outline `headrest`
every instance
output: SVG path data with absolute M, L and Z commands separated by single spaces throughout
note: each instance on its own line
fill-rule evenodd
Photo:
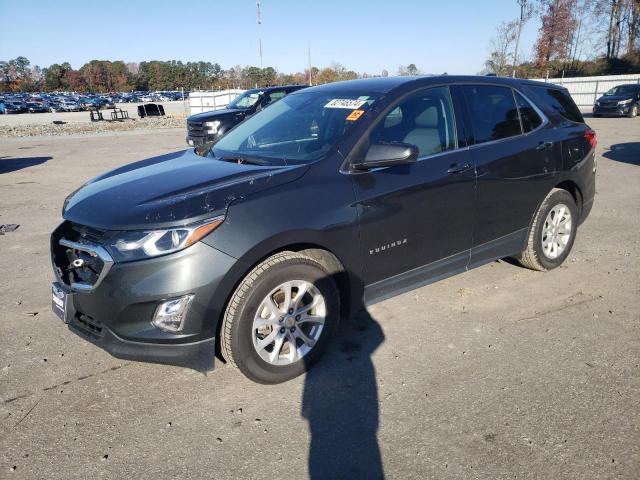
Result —
M 437 106 L 433 105 L 428 107 L 421 113 L 415 118 L 415 126 L 419 128 L 438 128 L 438 110 Z

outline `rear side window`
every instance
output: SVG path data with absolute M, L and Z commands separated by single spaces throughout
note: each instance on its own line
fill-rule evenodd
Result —
M 580 111 L 567 91 L 555 88 L 539 87 L 529 87 L 547 103 L 549 107 L 567 119 L 574 122 L 580 123 L 584 123 L 584 120 Z
M 464 87 L 465 94 L 469 108 L 474 135 L 476 144 L 516 136 L 522 133 L 518 112 L 511 88 L 491 85 L 469 85 Z
M 536 129 L 542 124 L 542 120 L 533 107 L 519 92 L 515 92 L 517 105 L 519 110 L 523 130 L 525 133 Z

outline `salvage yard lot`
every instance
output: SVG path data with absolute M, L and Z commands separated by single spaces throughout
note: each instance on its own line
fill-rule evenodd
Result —
M 371 306 L 367 313 L 344 321 L 326 357 L 311 373 L 280 386 L 257 386 L 221 363 L 207 376 L 189 370 L 117 360 L 70 333 L 50 310 L 49 234 L 59 222 L 64 197 L 91 177 L 122 164 L 184 148 L 184 129 L 136 131 L 99 135 L 0 139 L 0 224 L 20 224 L 19 229 L 0 238 L 0 478 L 372 478 L 370 459 L 379 448 L 386 478 L 540 478 L 545 479 L 640 478 L 640 119 L 586 119 L 599 135 L 597 193 L 593 211 L 580 230 L 567 263 L 551 273 L 532 272 L 502 260 Z

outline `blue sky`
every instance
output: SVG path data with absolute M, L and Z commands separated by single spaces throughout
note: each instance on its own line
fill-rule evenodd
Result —
M 262 35 L 264 66 L 272 66 L 283 72 L 303 71 L 307 64 L 307 45 L 311 44 L 312 65 L 322 67 L 336 61 L 358 72 L 379 73 L 385 68 L 393 75 L 401 64 L 415 63 L 424 73 L 474 74 L 480 71 L 489 50 L 489 41 L 498 23 L 518 17 L 516 0 L 459 0 L 445 1 L 423 0 L 262 0 Z M 224 69 L 236 65 L 259 65 L 255 16 L 255 0 L 190 0 L 183 2 L 156 0 L 109 0 L 105 1 L 79 0 L 0 0 L 0 61 L 23 55 L 39 66 L 69 61 L 76 69 L 90 59 L 135 61 L 173 59 L 187 61 L 200 60 L 218 62 Z M 534 20 L 525 27 L 521 52 L 530 55 L 539 24 Z

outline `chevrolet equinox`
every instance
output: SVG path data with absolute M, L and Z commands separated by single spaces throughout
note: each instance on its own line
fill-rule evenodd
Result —
M 591 211 L 595 190 L 595 136 L 566 90 L 550 84 L 494 77 L 441 76 L 364 79 L 312 87 L 292 93 L 232 129 L 204 157 L 187 150 L 126 165 L 94 178 L 66 198 L 63 208 L 63 222 L 51 235 L 51 248 L 54 273 L 52 307 L 72 331 L 118 357 L 211 369 L 215 353 L 240 369 L 248 378 L 261 383 L 281 383 L 306 371 L 319 359 L 340 319 L 371 303 L 504 257 L 513 257 L 526 267 L 544 272 L 560 266 L 570 253 L 578 228 Z

